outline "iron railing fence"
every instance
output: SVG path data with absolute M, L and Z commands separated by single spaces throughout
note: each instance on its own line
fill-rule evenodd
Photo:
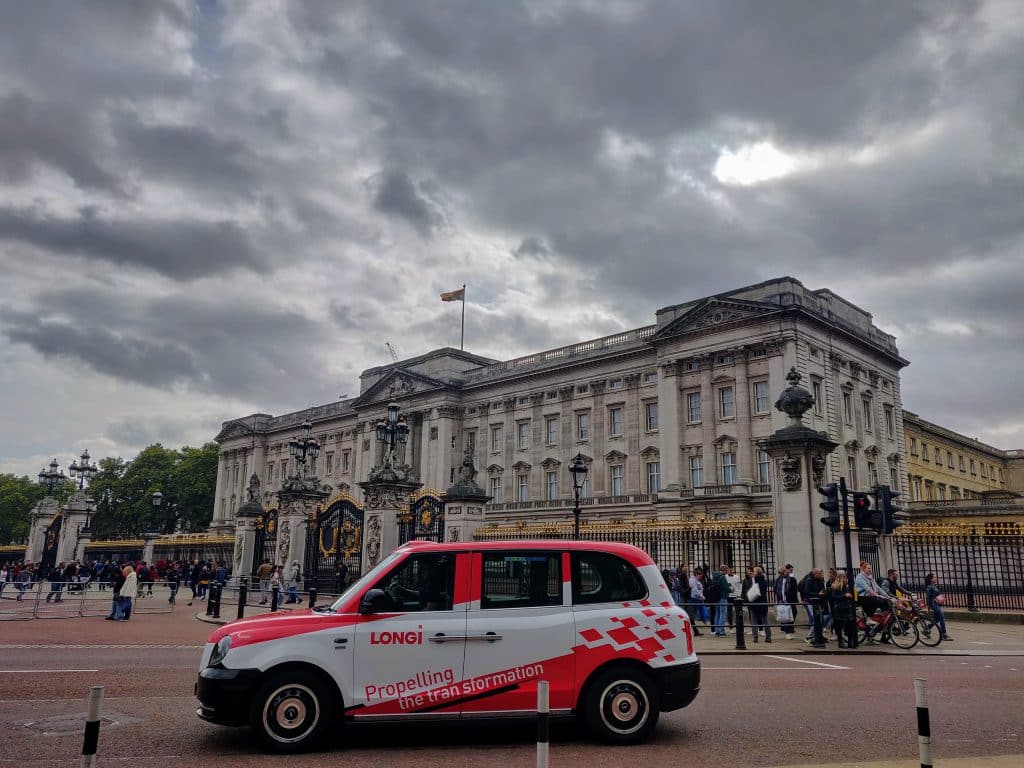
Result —
M 53 582 L 45 580 L 22 585 L 10 585 L 0 593 L 0 620 L 61 619 L 104 616 L 112 613 L 114 591 L 96 582 Z M 170 613 L 174 610 L 174 603 L 169 600 L 172 593 L 172 585 L 166 582 L 139 583 L 138 595 L 132 602 L 132 614 Z
M 969 609 L 1024 610 L 1024 535 L 1002 534 L 983 534 L 958 532 L 897 535 L 895 540 L 901 583 L 907 590 L 924 595 L 926 576 L 931 572 L 937 576 L 940 588 L 946 596 L 946 606 Z

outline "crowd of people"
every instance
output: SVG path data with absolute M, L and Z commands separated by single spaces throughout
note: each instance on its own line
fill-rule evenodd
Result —
M 787 639 L 795 639 L 798 625 L 806 628 L 805 643 L 813 644 L 816 620 L 821 627 L 824 639 L 837 641 L 839 648 L 857 648 L 857 606 L 863 609 L 869 629 L 881 621 L 881 614 L 908 597 L 900 585 L 898 570 L 890 569 L 881 584 L 874 579 L 871 563 L 861 562 L 853 585 L 844 570 L 814 568 L 797 580 L 792 563 L 781 567 L 770 581 L 763 565 L 748 565 L 742 579 L 730 565 L 723 564 L 714 572 L 707 566 L 690 568 L 681 565 L 675 570 L 663 570 L 662 574 L 676 603 L 687 611 L 696 636 L 702 635 L 698 625 L 702 623 L 718 638 L 728 636 L 735 628 L 735 599 L 741 596 L 748 611 L 752 642 L 757 643 L 762 634 L 766 643 L 772 643 L 772 625 L 769 620 L 770 604 L 774 604 L 776 629 Z M 926 577 L 926 603 L 933 614 L 942 640 L 948 640 L 942 606 L 944 599 L 935 573 Z
M 197 599 L 201 601 L 206 598 L 210 583 L 226 584 L 232 574 L 225 562 L 192 560 L 160 561 L 151 564 L 141 560 L 116 561 L 107 559 L 103 560 L 62 562 L 50 568 L 24 560 L 0 563 L 0 598 L 8 588 L 16 593 L 16 601 L 23 602 L 25 594 L 39 585 L 48 585 L 44 602 L 62 603 L 66 593 L 77 592 L 89 588 L 112 592 L 109 620 L 130 620 L 133 604 L 138 600 L 152 598 L 154 585 L 160 583 L 167 586 L 167 602 L 174 606 L 182 583 L 191 590 L 190 605 Z

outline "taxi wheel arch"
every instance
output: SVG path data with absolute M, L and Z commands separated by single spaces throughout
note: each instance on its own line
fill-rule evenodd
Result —
M 647 738 L 656 726 L 660 713 L 657 691 L 651 679 L 649 668 L 641 662 L 613 661 L 593 671 L 581 691 L 577 707 L 577 714 L 595 736 L 608 743 L 622 745 L 638 743 Z
M 342 697 L 333 679 L 321 668 L 308 663 L 294 662 L 279 665 L 266 671 L 250 706 L 249 723 L 266 749 L 284 753 L 300 752 L 312 748 L 323 740 L 329 725 L 341 724 Z

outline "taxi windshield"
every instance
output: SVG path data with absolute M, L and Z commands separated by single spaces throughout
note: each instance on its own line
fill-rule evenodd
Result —
M 372 583 L 376 578 L 380 574 L 387 569 L 398 559 L 405 553 L 396 551 L 386 557 L 373 568 L 351 584 L 330 606 L 330 610 L 335 612 L 339 610 L 344 603 L 349 599 L 351 595 L 364 588 L 368 583 Z

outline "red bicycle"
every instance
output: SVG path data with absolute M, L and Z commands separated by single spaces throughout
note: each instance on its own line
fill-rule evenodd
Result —
M 887 640 L 897 647 L 903 649 L 909 649 L 915 646 L 919 641 L 919 632 L 912 611 L 906 608 L 889 606 L 890 608 L 880 613 L 876 613 L 873 619 L 876 623 L 869 622 L 862 609 L 858 607 L 856 620 L 858 644 L 863 644 L 869 640 Z

